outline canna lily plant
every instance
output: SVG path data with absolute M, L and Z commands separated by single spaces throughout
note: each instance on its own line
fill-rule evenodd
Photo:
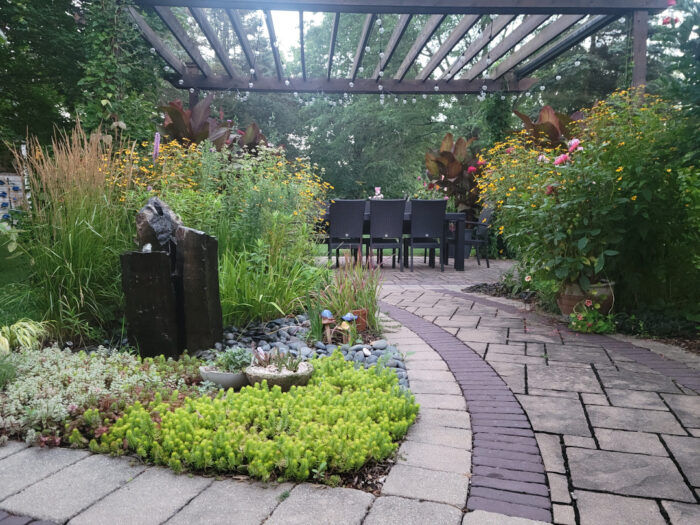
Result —
M 182 101 L 178 100 L 172 101 L 167 106 L 162 106 L 161 110 L 165 112 L 165 119 L 160 132 L 170 140 L 176 140 L 180 142 L 186 141 L 197 144 L 208 139 L 217 149 L 221 149 L 228 141 L 231 130 L 231 122 L 223 122 L 223 115 L 220 109 L 218 120 L 211 117 L 211 105 L 214 95 L 210 93 L 207 97 L 198 103 L 191 109 L 184 109 Z
M 443 190 L 446 197 L 452 199 L 457 211 L 467 213 L 467 220 L 473 221 L 476 217 L 476 205 L 478 200 L 479 192 L 476 179 L 485 164 L 471 148 L 476 136 L 469 139 L 460 136 L 456 141 L 451 133 L 447 133 L 443 139 L 438 151 L 428 151 L 425 156 L 425 162 L 429 179 L 428 189 Z
M 575 132 L 573 123 L 582 119 L 584 115 L 579 111 L 574 113 L 570 116 L 562 113 L 558 113 L 550 106 L 544 106 L 539 112 L 537 120 L 534 122 L 526 115 L 516 110 L 512 111 L 523 121 L 526 130 L 538 146 L 547 149 L 554 149 L 567 143 L 572 137 Z

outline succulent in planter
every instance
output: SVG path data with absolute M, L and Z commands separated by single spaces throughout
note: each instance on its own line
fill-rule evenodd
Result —
M 231 388 L 238 389 L 248 384 L 248 380 L 244 370 L 251 364 L 252 355 L 249 349 L 237 347 L 227 349 L 216 358 L 211 365 L 200 367 L 200 374 L 204 380 L 213 382 L 225 388 Z
M 288 391 L 293 386 L 303 386 L 307 384 L 313 372 L 313 365 L 299 357 L 295 357 L 289 353 L 284 353 L 275 348 L 268 352 L 258 348 L 253 351 L 253 360 L 251 366 L 246 368 L 245 373 L 251 384 L 260 383 L 265 379 L 269 387 L 278 386 L 284 391 Z

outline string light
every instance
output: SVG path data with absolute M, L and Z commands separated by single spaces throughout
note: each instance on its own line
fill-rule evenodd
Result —
M 384 76 L 384 71 L 379 71 L 378 75 L 379 75 L 380 78 Z
M 365 52 L 368 53 L 369 53 L 371 49 L 370 46 L 366 46 L 365 48 Z
M 378 88 L 381 92 L 383 90 L 383 86 L 384 85 L 380 84 L 379 83 Z
M 249 82 L 248 85 L 249 89 L 252 89 L 254 85 L 253 82 Z
M 289 86 L 290 85 L 290 81 L 287 79 L 284 81 L 285 85 L 285 86 Z
M 350 81 L 349 83 L 349 87 L 352 88 L 354 87 L 354 82 Z
M 417 101 L 415 97 L 412 98 L 412 103 L 415 104 L 416 104 Z
M 438 88 L 440 87 L 436 85 L 435 87 L 434 85 L 434 91 L 437 92 L 438 92 L 440 88 Z
M 560 81 L 562 77 L 560 76 L 562 75 L 556 75 L 555 79 L 558 81 Z
M 380 27 L 378 31 L 381 34 L 383 34 L 385 30 L 384 27 Z
M 579 67 L 581 63 L 579 60 L 577 60 L 574 62 L 574 66 L 576 67 Z
M 254 68 L 250 68 L 250 73 L 251 75 L 255 75 L 255 70 Z
M 178 84 L 181 85 L 185 84 L 184 83 L 184 81 L 185 80 L 182 79 L 178 80 Z
M 190 88 L 189 91 L 189 93 L 193 94 L 195 91 L 195 89 L 194 88 Z
M 363 73 L 364 71 L 364 67 L 362 66 L 361 65 L 358 69 L 359 74 L 360 73 Z
M 422 93 L 422 97 L 423 99 L 427 99 L 427 94 L 424 93 L 423 95 Z
M 152 47 L 150 49 L 150 53 L 152 54 L 156 54 L 156 49 Z

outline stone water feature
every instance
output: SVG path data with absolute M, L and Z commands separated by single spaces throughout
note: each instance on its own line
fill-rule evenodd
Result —
M 204 232 L 185 227 L 179 217 L 160 199 L 153 197 L 138 213 L 136 221 L 139 250 L 125 253 L 121 255 L 122 285 L 126 300 L 126 316 L 130 343 L 136 345 L 143 357 L 161 355 L 176 357 L 186 350 L 190 352 L 211 348 L 220 340 L 223 331 L 218 279 L 218 241 Z

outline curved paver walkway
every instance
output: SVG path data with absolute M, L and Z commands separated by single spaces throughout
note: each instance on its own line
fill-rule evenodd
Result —
M 471 264 L 463 274 L 423 270 L 417 275 L 386 271 L 383 292 L 384 309 L 421 334 L 439 334 L 441 328 L 474 352 L 446 351 L 446 360 L 463 387 L 469 384 L 459 376 L 475 364 L 474 353 L 482 358 L 478 370 L 488 363 L 516 397 L 533 431 L 542 457 L 551 496 L 553 522 L 565 524 L 700 524 L 700 362 L 696 357 L 679 350 L 666 351 L 644 341 L 624 341 L 611 337 L 570 333 L 566 326 L 522 309 L 515 303 L 458 291 L 469 284 L 497 279 L 501 265 L 490 270 Z M 515 498 L 529 493 L 514 487 L 499 492 L 482 493 L 480 461 L 480 419 L 468 388 L 463 391 L 472 416 L 474 481 L 467 502 L 467 510 L 482 508 L 488 499 L 488 508 L 513 515 L 529 515 L 513 505 Z M 533 472 L 531 461 L 509 469 L 527 476 Z M 499 381 L 481 381 L 479 372 L 471 376 L 501 392 Z M 488 483 L 503 483 L 502 473 L 491 473 Z M 523 500 L 522 504 L 536 510 L 542 500 Z M 455 343 L 440 334 L 434 347 Z M 527 456 L 516 456 L 507 464 L 514 465 Z

